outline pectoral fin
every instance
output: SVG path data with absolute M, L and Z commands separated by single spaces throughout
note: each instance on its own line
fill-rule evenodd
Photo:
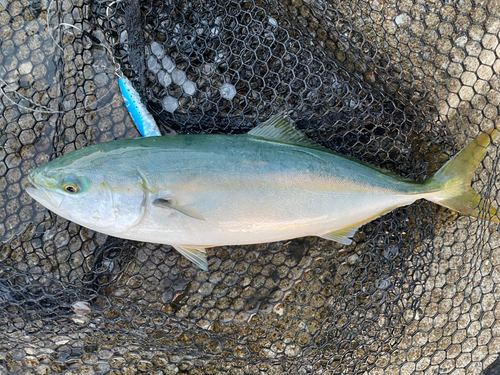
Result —
M 153 206 L 173 209 L 183 214 L 192 218 L 205 221 L 205 219 L 203 216 L 196 208 L 188 206 L 181 206 L 176 204 L 171 200 L 167 199 L 160 198 L 153 200 Z
M 205 249 L 201 247 L 199 247 L 188 245 L 172 245 L 176 250 L 188 259 L 197 265 L 203 270 L 208 271 L 208 262 Z
M 322 238 L 335 241 L 345 245 L 349 245 L 353 242 L 352 241 L 351 237 L 354 235 L 361 225 L 356 225 L 354 226 L 345 228 L 327 233 L 324 234 L 320 236 Z

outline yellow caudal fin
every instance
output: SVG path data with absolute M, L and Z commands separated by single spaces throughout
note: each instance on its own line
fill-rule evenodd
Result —
M 439 193 L 433 198 L 429 198 L 431 201 L 466 215 L 477 217 L 481 212 L 485 213 L 487 219 L 496 222 L 500 222 L 499 217 L 496 216 L 497 208 L 492 206 L 490 202 L 482 199 L 471 187 L 471 182 L 476 168 L 486 155 L 487 148 L 492 141 L 496 141 L 500 135 L 497 129 L 493 128 L 488 131 L 480 135 L 443 166 L 437 173 L 426 182 L 429 191 L 436 191 Z

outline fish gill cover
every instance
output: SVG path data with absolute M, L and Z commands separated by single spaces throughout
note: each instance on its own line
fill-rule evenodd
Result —
M 498 1 L 460 2 L 361 0 L 178 1 L 0 0 L 0 318 L 0 373 L 173 374 L 334 374 L 487 373 L 500 352 L 500 238 L 497 225 L 460 215 L 425 201 L 396 210 L 360 228 L 349 247 L 316 238 L 304 238 L 278 243 L 208 249 L 211 271 L 205 273 L 168 246 L 132 242 L 104 236 L 57 217 L 33 201 L 24 190 L 29 171 L 55 157 L 94 143 L 139 136 L 123 104 L 115 73 L 128 75 L 165 133 L 243 133 L 275 114 L 287 113 L 309 137 L 328 148 L 419 181 L 431 175 L 475 136 L 496 124 L 500 99 L 500 5 Z M 498 204 L 498 148 L 494 145 L 476 172 L 473 188 Z

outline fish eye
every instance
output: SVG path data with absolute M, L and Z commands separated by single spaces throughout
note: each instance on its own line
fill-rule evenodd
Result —
M 65 191 L 69 192 L 70 193 L 76 193 L 78 191 L 78 187 L 76 185 L 66 184 L 64 187 Z
M 73 178 L 68 178 L 63 182 L 62 187 L 65 191 L 71 194 L 75 194 L 79 192 L 80 190 L 78 182 Z

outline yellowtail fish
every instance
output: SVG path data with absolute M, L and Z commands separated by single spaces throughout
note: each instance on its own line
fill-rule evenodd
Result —
M 467 215 L 478 216 L 481 208 L 489 220 L 498 222 L 497 210 L 477 195 L 470 187 L 475 168 L 485 156 L 488 144 L 500 136 L 496 129 L 483 133 L 447 163 L 432 177 L 422 183 L 405 180 L 379 169 L 340 155 L 314 143 L 297 130 L 288 118 L 277 116 L 257 127 L 245 135 L 180 135 L 121 140 L 87 147 L 60 157 L 38 168 L 29 175 L 28 193 L 36 200 L 57 214 L 86 227 L 107 234 L 123 238 L 171 245 L 203 269 L 209 270 L 205 249 L 214 246 L 251 244 L 285 240 L 305 236 L 319 236 L 348 245 L 357 229 L 364 224 L 398 207 L 408 205 L 423 198 Z

